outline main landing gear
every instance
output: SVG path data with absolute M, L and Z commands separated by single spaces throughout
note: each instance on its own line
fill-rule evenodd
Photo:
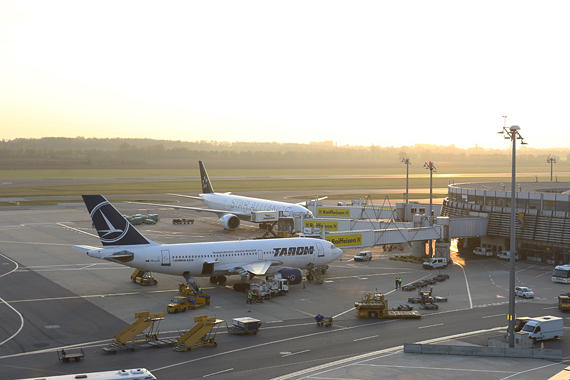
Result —
M 211 276 L 210 279 L 210 283 L 219 284 L 224 285 L 227 279 L 225 276 Z

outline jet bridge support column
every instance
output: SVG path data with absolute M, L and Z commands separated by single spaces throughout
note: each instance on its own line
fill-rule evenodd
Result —
M 426 246 L 427 240 L 420 240 L 418 241 L 413 241 L 412 244 L 412 249 L 411 256 L 413 257 L 417 257 L 422 258 L 426 256 L 425 252 L 426 250 Z

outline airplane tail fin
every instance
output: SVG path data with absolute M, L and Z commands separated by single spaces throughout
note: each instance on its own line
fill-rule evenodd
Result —
M 214 191 L 207 173 L 204 165 L 202 161 L 199 161 L 200 173 L 201 177 L 202 189 L 202 193 L 214 193 Z
M 100 239 L 103 246 L 136 245 L 155 244 L 146 238 L 135 229 L 126 219 L 106 198 L 101 195 L 82 195 L 84 202 L 89 212 Z

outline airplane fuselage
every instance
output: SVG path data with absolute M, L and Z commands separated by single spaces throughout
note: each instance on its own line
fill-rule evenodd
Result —
M 312 213 L 306 208 L 300 205 L 283 202 L 234 195 L 215 193 L 207 193 L 205 194 L 200 194 L 200 197 L 207 206 L 213 209 L 229 211 L 227 213 L 234 213 L 238 214 L 249 213 L 256 211 L 282 211 L 284 216 L 291 216 L 295 213 L 301 213 L 305 215 L 305 217 L 313 217 Z
M 289 267 L 305 269 L 312 265 L 316 266 L 325 265 L 340 257 L 342 251 L 331 243 L 320 239 L 304 238 L 290 238 L 288 239 L 276 239 L 245 241 L 213 242 L 207 243 L 130 245 L 114 246 L 103 248 L 94 248 L 88 252 L 89 256 L 102 259 L 119 252 L 133 252 L 133 259 L 120 264 L 148 271 L 173 275 L 180 275 L 187 273 L 197 277 L 206 276 L 240 274 L 239 268 L 245 265 L 268 262 L 272 265 L 280 267 Z

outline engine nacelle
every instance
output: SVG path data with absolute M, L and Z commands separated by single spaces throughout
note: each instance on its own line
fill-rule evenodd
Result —
M 273 277 L 277 278 L 281 278 L 288 279 L 290 285 L 296 285 L 301 283 L 303 278 L 301 269 L 295 268 L 287 268 L 285 269 L 279 270 L 277 274 Z
M 232 231 L 236 230 L 240 225 L 240 220 L 236 215 L 230 214 L 224 214 L 219 220 L 220 224 L 224 229 Z

